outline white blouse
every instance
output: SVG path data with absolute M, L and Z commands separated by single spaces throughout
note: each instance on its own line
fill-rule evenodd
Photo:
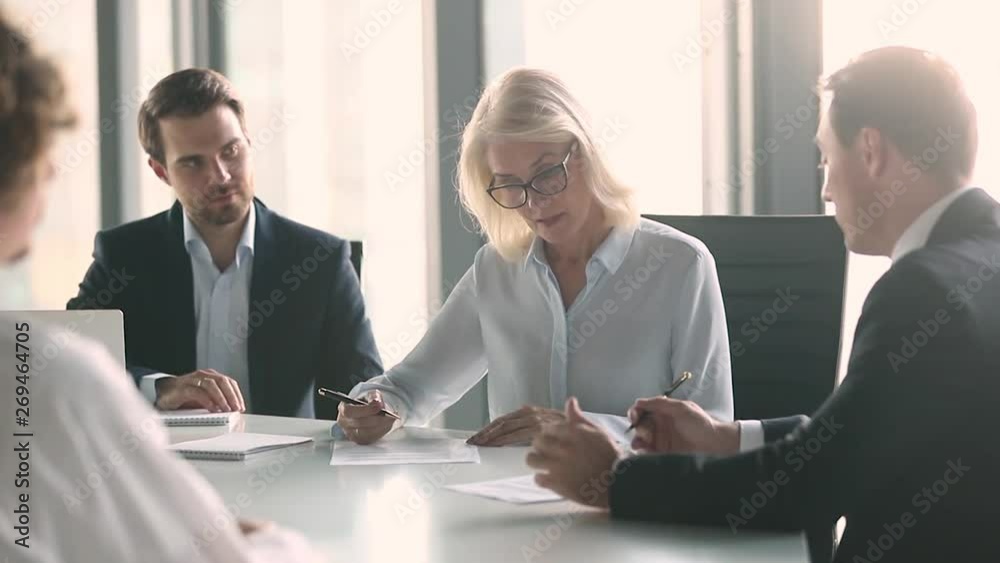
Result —
M 627 425 L 626 412 L 638 398 L 661 395 L 684 370 L 695 376 L 672 396 L 694 401 L 718 420 L 733 420 L 733 398 L 728 337 L 722 298 L 712 255 L 700 241 L 673 228 L 645 219 L 634 229 L 614 228 L 586 265 L 586 285 L 566 311 L 555 276 L 547 262 L 541 240 L 536 238 L 525 258 L 514 263 L 503 260 L 491 244 L 480 249 L 471 268 L 463 276 L 415 349 L 400 363 L 385 374 L 353 388 L 353 397 L 375 389 L 381 390 L 388 405 L 402 415 L 407 425 L 424 425 L 457 400 L 489 372 L 487 386 L 490 419 L 529 405 L 560 409 L 571 395 L 605 427 L 622 432 Z

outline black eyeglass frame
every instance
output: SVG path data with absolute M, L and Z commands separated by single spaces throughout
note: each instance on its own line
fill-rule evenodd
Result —
M 574 140 L 567 152 L 566 157 L 558 164 L 548 167 L 534 175 L 527 183 L 512 183 L 494 186 L 495 178 L 491 180 L 490 185 L 486 190 L 495 203 L 506 209 L 517 209 L 527 204 L 529 188 L 536 193 L 544 197 L 551 197 L 557 195 L 565 190 L 568 186 L 569 179 L 568 166 L 568 162 L 579 144 Z M 534 182 L 539 178 L 559 168 L 562 168 L 563 176 L 565 180 L 561 189 L 552 193 L 546 193 L 535 187 Z M 512 207 L 506 205 L 499 200 L 494 194 L 497 190 L 516 188 L 521 188 L 523 193 L 520 204 Z

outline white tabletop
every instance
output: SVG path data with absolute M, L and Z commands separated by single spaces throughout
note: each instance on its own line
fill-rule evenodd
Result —
M 481 464 L 333 467 L 329 465 L 331 455 L 330 422 L 249 415 L 230 431 L 241 431 L 314 437 L 314 443 L 246 462 L 198 461 L 193 464 L 218 490 L 234 515 L 270 520 L 303 533 L 334 562 L 385 562 L 400 563 L 492 561 L 554 562 L 611 561 L 622 563 L 646 561 L 669 562 L 784 563 L 809 561 L 803 534 L 740 533 L 737 537 L 728 530 L 612 522 L 607 516 L 568 502 L 516 505 L 445 490 L 441 486 L 529 474 L 524 459 L 527 448 L 480 448 Z M 169 434 L 173 442 L 209 437 L 228 431 L 220 428 L 172 428 Z M 420 435 L 467 437 L 469 432 L 423 429 L 404 429 L 390 434 L 390 438 Z

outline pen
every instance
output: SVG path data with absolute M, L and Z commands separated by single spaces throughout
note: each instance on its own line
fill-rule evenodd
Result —
M 318 388 L 317 393 L 322 397 L 343 402 L 357 406 L 364 406 L 368 404 L 367 402 L 352 398 L 345 394 L 325 388 Z M 385 409 L 381 409 L 380 414 L 387 416 L 396 420 L 400 420 L 400 416 Z
M 667 397 L 671 396 L 682 384 L 692 378 L 692 374 L 688 371 L 684 371 L 678 379 L 678 380 L 673 383 L 670 388 L 664 391 L 663 395 Z M 648 411 L 643 411 L 639 416 L 634 423 L 629 426 L 626 432 L 632 431 L 643 422 L 648 414 Z

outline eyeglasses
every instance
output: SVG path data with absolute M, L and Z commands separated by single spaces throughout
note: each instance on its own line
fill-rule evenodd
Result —
M 495 186 L 492 180 L 487 192 L 496 203 L 507 209 L 517 209 L 527 204 L 529 188 L 538 194 L 547 197 L 553 196 L 565 190 L 568 184 L 568 173 L 567 162 L 577 146 L 575 141 L 571 146 L 562 162 L 541 171 L 526 183 L 514 183 Z

